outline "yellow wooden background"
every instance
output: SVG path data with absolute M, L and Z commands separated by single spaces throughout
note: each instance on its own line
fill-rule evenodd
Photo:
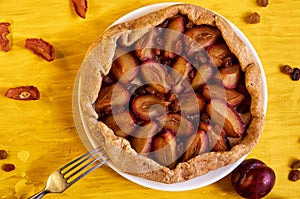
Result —
M 8 150 L 9 158 L 5 160 L 0 160 L 0 166 L 5 163 L 14 163 L 17 170 L 7 173 L 0 169 L 0 198 L 25 198 L 43 188 L 49 174 L 65 163 L 86 151 L 77 134 L 73 121 L 71 104 L 73 83 L 78 69 L 88 47 L 95 38 L 114 21 L 123 15 L 142 6 L 166 1 L 148 0 L 128 0 L 124 1 L 116 0 L 88 0 L 89 7 L 86 20 L 80 18 L 74 13 L 69 0 L 0 0 L 0 21 L 10 22 L 12 45 L 11 51 L 6 53 L 0 51 L 0 149 Z M 300 82 L 292 82 L 288 76 L 279 73 L 279 67 L 282 63 L 300 67 L 300 0 L 270 0 L 270 4 L 265 8 L 257 6 L 256 0 L 191 0 L 182 2 L 200 5 L 220 13 L 239 27 L 253 44 L 259 55 L 263 64 L 267 80 L 269 99 L 267 114 L 263 135 L 258 145 L 249 156 L 261 159 L 275 170 L 277 179 L 274 189 L 266 198 L 273 199 L 293 199 L 300 198 L 300 182 L 292 182 L 287 180 L 289 165 L 293 159 L 300 158 Z M 91 174 L 60 195 L 48 195 L 47 198 L 141 198 L 155 198 L 159 199 L 172 198 L 239 198 L 232 188 L 228 177 L 206 187 L 186 192 L 167 192 L 157 191 L 142 187 L 131 182 L 120 176 L 108 167 L 104 166 Z M 24 40 L 30 37 L 41 37 L 53 44 L 56 50 L 56 60 L 49 63 L 34 55 L 24 48 Z M 42 98 L 38 101 L 17 101 L 6 98 L 4 94 L 8 88 L 23 85 L 35 85 L 40 89 Z M 257 24 L 247 24 L 244 18 L 250 13 L 256 11 L 261 15 L 261 22 Z

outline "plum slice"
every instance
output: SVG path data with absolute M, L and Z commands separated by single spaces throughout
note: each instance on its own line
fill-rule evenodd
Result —
M 167 26 L 163 37 L 165 42 L 164 46 L 164 50 L 163 55 L 165 58 L 170 58 L 172 59 L 182 51 L 182 36 L 185 30 L 185 19 L 183 16 L 179 15 L 175 17 L 171 19 L 170 19 L 169 23 Z
M 141 38 L 136 42 L 135 47 L 135 53 L 140 60 L 143 61 L 150 59 L 152 59 L 156 56 L 160 54 L 159 45 L 158 46 L 159 36 L 158 31 L 154 29 L 152 29 Z
M 213 98 L 217 98 L 226 100 L 228 104 L 229 104 L 234 107 L 238 106 L 245 98 L 245 96 L 239 92 L 235 90 L 231 89 L 227 89 L 222 86 L 214 85 L 207 85 L 203 86 L 203 95 L 207 100 L 211 100 Z
M 186 145 L 187 148 L 182 158 L 182 161 L 186 161 L 196 156 L 204 153 L 209 151 L 209 142 L 208 137 L 206 132 L 200 129 L 197 132 L 194 136 L 190 136 L 190 137 L 187 142 Z
M 195 75 L 191 83 L 191 87 L 195 90 L 199 89 L 202 85 L 207 84 L 209 80 L 212 76 L 214 72 L 213 68 L 208 64 L 202 64 L 196 71 Z
M 103 123 L 105 123 L 108 127 L 112 129 L 115 134 L 116 135 L 122 137 L 126 137 L 131 134 L 135 129 L 135 127 L 136 125 L 132 116 L 129 111 L 120 111 L 119 113 L 115 114 L 111 114 L 103 118 Z
M 219 38 L 221 34 L 219 30 L 216 28 L 212 26 L 200 25 L 202 26 L 197 26 L 192 28 L 186 32 L 187 39 L 186 37 L 185 42 L 187 51 L 191 51 L 196 52 L 194 51 L 199 51 L 199 44 L 201 48 L 206 48 L 211 45 L 215 43 Z M 197 42 L 198 45 L 193 45 L 194 42 Z
M 145 61 L 140 67 L 140 72 L 145 85 L 146 84 L 147 84 L 152 87 L 158 92 L 163 93 L 168 93 L 170 89 L 170 85 L 167 83 L 166 78 L 167 74 L 166 67 L 163 66 L 159 63 L 153 60 L 147 60 L 149 61 Z
M 95 103 L 95 109 L 98 113 L 100 112 L 104 112 L 107 114 L 111 113 L 112 109 L 112 104 L 117 107 L 118 106 L 123 106 L 129 103 L 130 95 L 127 89 L 122 85 L 118 83 L 111 83 L 113 84 L 109 84 L 101 88 L 100 93 L 99 91 L 98 97 Z M 117 96 L 119 97 L 114 97 L 113 99 L 113 96 Z
M 165 129 L 170 130 L 177 136 L 178 135 L 184 135 L 188 136 L 192 134 L 194 130 L 193 124 L 187 119 L 183 116 L 175 113 L 176 114 L 169 114 L 161 116 L 157 118 L 157 121 L 160 127 Z
M 241 79 L 241 77 L 242 73 L 241 68 L 239 64 L 235 64 L 229 67 L 224 67 L 220 69 L 220 77 L 222 81 L 224 86 L 227 88 L 232 89 L 237 88 Z
M 165 113 L 166 112 L 166 108 L 169 104 L 171 102 L 164 101 L 160 98 L 152 95 L 141 95 L 135 97 L 132 102 L 132 107 L 133 111 L 137 116 L 143 120 L 147 121 L 151 120 L 151 118 L 157 117 L 157 116 Z
M 171 169 L 175 167 L 178 159 L 176 151 L 177 147 L 176 146 L 176 140 L 174 134 L 169 130 L 163 131 L 160 135 L 155 137 L 153 141 L 153 154 L 156 161 L 162 165 L 170 167 Z
M 171 75 L 171 76 L 173 83 L 173 92 L 174 90 L 177 94 L 178 93 L 183 90 L 186 86 L 186 84 L 189 84 L 189 75 L 193 69 L 191 63 L 182 57 L 178 56 L 175 60 L 172 66 Z
M 223 100 L 219 99 L 212 99 L 208 105 L 207 104 L 206 110 L 208 114 L 214 122 L 222 126 L 226 132 L 228 137 L 239 137 L 243 135 L 245 128 L 243 123 L 239 115 L 234 108 Z
M 157 132 L 158 127 L 156 123 L 152 122 L 149 122 L 142 126 L 138 127 L 136 131 L 134 131 L 131 137 L 130 141 L 132 148 L 136 150 L 137 153 L 148 156 L 147 155 L 151 152 L 152 146 L 152 141 L 153 137 Z
M 138 59 L 131 53 L 130 52 L 124 53 L 120 50 L 121 51 L 117 53 L 119 56 L 113 62 L 111 69 L 112 74 L 114 74 L 115 78 L 121 82 L 125 84 L 127 84 L 131 82 L 137 76 L 137 72 L 138 72 L 136 65 L 137 67 L 139 64 Z
M 210 62 L 214 65 L 218 67 L 222 66 L 222 63 L 223 65 L 225 59 L 231 56 L 231 53 L 228 48 L 226 44 L 222 43 L 218 43 L 211 46 L 207 49 L 208 54 L 210 58 Z
M 205 101 L 203 97 L 198 93 L 194 93 L 188 92 L 190 93 L 185 93 L 179 96 L 179 101 L 181 114 L 184 115 L 190 116 L 196 114 L 198 114 L 205 109 Z

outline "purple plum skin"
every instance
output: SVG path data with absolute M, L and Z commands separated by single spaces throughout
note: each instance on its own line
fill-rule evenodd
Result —
M 237 193 L 241 196 L 245 198 L 254 199 L 258 199 L 263 197 L 267 195 L 272 189 L 275 183 L 275 179 L 276 179 L 274 171 L 269 167 L 261 161 L 256 159 L 249 159 L 244 161 L 232 172 L 231 179 L 232 184 Z

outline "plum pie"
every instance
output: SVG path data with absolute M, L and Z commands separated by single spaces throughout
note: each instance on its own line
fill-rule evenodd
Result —
M 90 47 L 81 68 L 81 77 L 82 87 L 80 93 L 80 104 L 90 132 L 106 151 L 113 165 L 121 171 L 147 179 L 168 184 L 185 181 L 205 174 L 211 171 L 235 162 L 250 152 L 257 143 L 262 133 L 264 118 L 261 71 L 255 57 L 245 43 L 236 33 L 228 21 L 217 14 L 204 8 L 188 4 L 177 4 L 145 15 L 133 20 L 121 23 L 108 28 Z

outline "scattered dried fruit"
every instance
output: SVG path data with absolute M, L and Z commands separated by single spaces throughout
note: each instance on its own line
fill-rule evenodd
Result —
M 251 24 L 255 24 L 260 23 L 260 15 L 256 12 L 252 13 L 249 17 L 248 22 Z
M 293 68 L 289 65 L 282 65 L 280 68 L 281 72 L 285 74 L 288 74 L 289 75 L 293 73 Z
M 84 19 L 86 18 L 86 14 L 88 6 L 87 4 L 87 0 L 72 0 L 73 8 L 74 6 L 75 11 L 78 15 L 79 16 Z
M 299 169 L 300 167 L 300 160 L 296 160 L 291 164 L 291 168 L 294 169 Z
M 38 56 L 50 62 L 51 61 L 53 61 L 55 57 L 55 50 L 53 46 L 52 45 L 41 38 L 40 39 L 36 38 L 28 38 L 27 40 L 26 38 L 25 48 L 29 49 L 31 51 Z
M 300 178 L 300 171 L 298 170 L 294 170 L 296 169 L 292 170 L 291 170 L 288 176 L 288 179 L 291 181 L 298 181 Z
M 258 0 L 256 1 L 259 6 L 266 7 L 268 4 L 269 3 L 268 0 Z
M 9 156 L 8 155 L 7 151 L 4 150 L 0 150 L 0 159 L 5 159 Z
M 14 164 L 8 163 L 4 164 L 3 164 L 1 168 L 2 168 L 3 171 L 8 172 L 15 170 L 15 168 Z
M 31 86 L 19 86 L 21 87 L 17 87 L 8 89 L 6 93 L 5 92 L 5 96 L 11 98 L 11 99 L 20 100 L 36 100 L 40 99 L 40 93 L 37 87 Z
M 9 51 L 10 50 L 9 41 L 6 36 L 6 35 L 10 33 L 9 29 L 8 29 L 10 25 L 10 23 L 5 22 L 1 22 L 3 23 L 0 23 L 0 50 L 4 51 L 5 52 Z
M 275 174 L 273 170 L 260 160 L 254 159 L 249 159 L 244 161 L 232 172 L 231 179 L 232 184 L 238 194 L 245 198 L 256 199 L 261 198 L 267 195 L 272 189 L 275 183 Z
M 292 73 L 291 74 L 291 79 L 294 81 L 298 81 L 300 78 L 300 72 L 299 68 L 294 68 Z

